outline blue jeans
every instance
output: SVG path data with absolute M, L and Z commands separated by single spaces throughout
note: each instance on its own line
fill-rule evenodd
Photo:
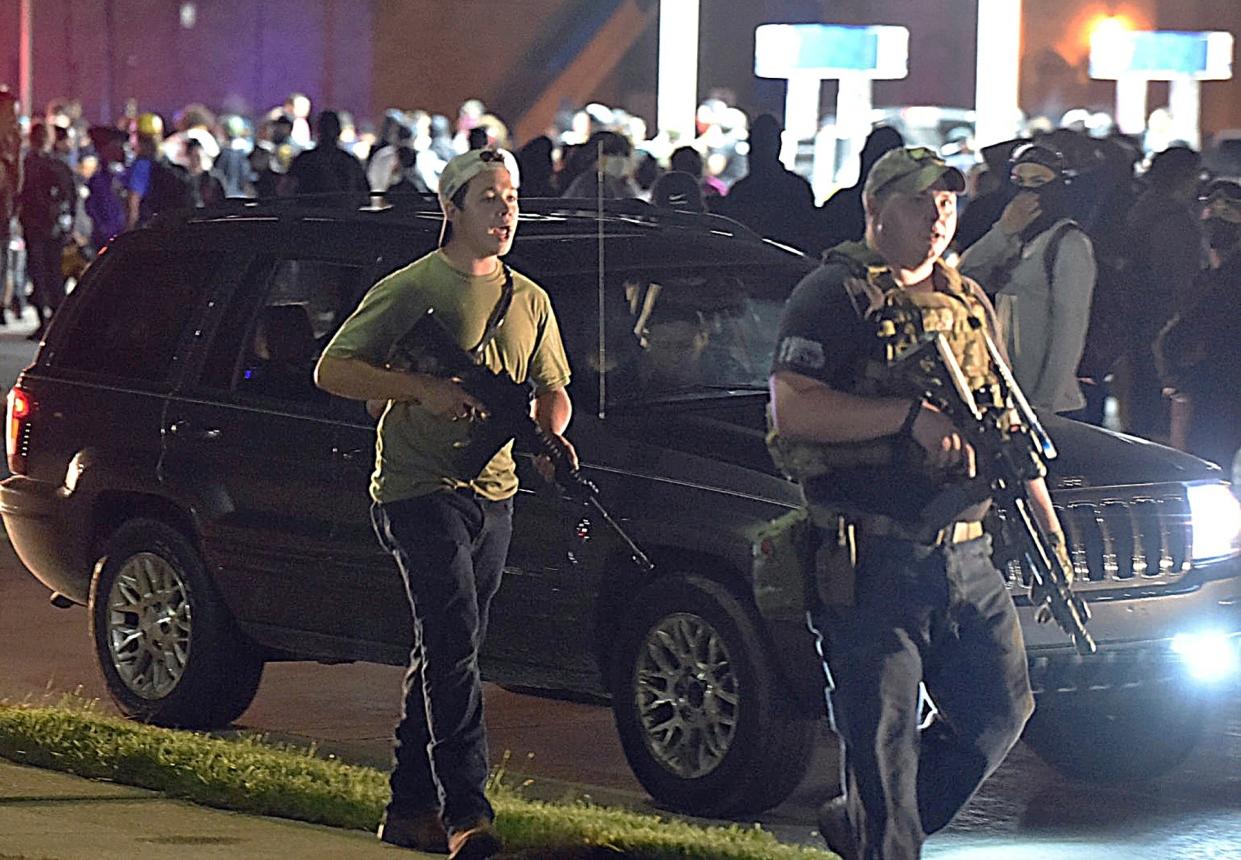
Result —
M 414 642 L 405 679 L 401 719 L 395 734 L 395 763 L 390 779 L 392 796 L 388 809 L 390 816 L 408 816 L 439 809 L 449 833 L 472 826 L 480 819 L 493 820 L 494 812 L 484 793 L 489 768 L 478 654 L 485 637 L 489 605 L 499 587 L 512 531 L 512 500 L 488 501 L 467 490 L 438 492 L 408 500 L 372 506 L 372 522 L 382 545 L 394 555 L 406 585 L 413 616 Z
M 919 857 L 926 836 L 946 826 L 1015 745 L 1033 709 L 1026 656 L 1018 618 L 1003 580 L 992 563 L 989 536 L 951 546 L 927 547 L 889 539 L 866 540 L 860 536 L 855 605 L 820 610 L 814 621 L 824 640 L 832 720 L 845 748 L 842 767 L 849 817 L 858 840 L 859 856 L 866 859 L 903 860 Z M 927 728 L 920 730 L 920 682 L 924 683 L 939 714 Z

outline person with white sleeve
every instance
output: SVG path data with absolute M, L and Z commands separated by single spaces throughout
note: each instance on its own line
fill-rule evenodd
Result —
M 1071 178 L 1061 154 L 1041 144 L 1027 144 L 1015 150 L 1010 161 L 1010 180 L 1018 190 L 996 224 L 962 256 L 961 272 L 979 282 L 995 301 L 1001 330 L 1016 379 L 1036 410 L 1064 413 L 1080 409 L 1086 402 L 1076 375 L 1090 318 L 1090 305 L 1096 277 L 1096 264 L 1090 239 L 1069 214 L 1069 185 Z

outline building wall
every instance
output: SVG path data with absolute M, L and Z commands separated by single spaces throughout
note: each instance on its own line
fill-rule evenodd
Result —
M 377 0 L 375 7 L 374 74 L 374 105 L 381 110 L 385 107 L 420 108 L 454 117 L 462 101 L 477 97 L 511 123 L 524 105 L 495 103 L 495 98 L 549 21 L 555 20 L 567 5 L 566 0 L 451 0 L 442 3 L 425 0 Z
M 35 104 L 41 106 L 54 96 L 77 95 L 91 121 L 115 117 L 128 97 L 167 114 L 194 99 L 218 108 L 259 111 L 280 103 L 291 91 L 306 91 L 318 107 L 332 106 L 375 118 L 388 106 L 422 107 L 451 115 L 465 98 L 495 99 L 530 59 L 532 47 L 576 0 L 198 0 L 195 27 L 181 28 L 178 0 L 35 0 Z M 978 0 L 702 0 L 699 94 L 722 87 L 750 112 L 782 112 L 784 84 L 753 77 L 753 30 L 759 23 L 776 22 L 896 23 L 912 30 L 908 79 L 875 83 L 875 104 L 932 104 L 969 106 L 973 104 L 976 10 Z M 1122 12 L 1140 25 L 1172 29 L 1227 29 L 1241 35 L 1241 1 L 1219 0 L 1025 0 L 1021 102 L 1027 113 L 1057 116 L 1073 106 L 1112 109 L 1114 86 L 1087 78 L 1088 30 L 1094 16 Z M 653 121 L 658 38 L 654 25 L 639 37 L 616 73 L 597 89 L 598 100 L 625 104 Z M 1204 83 L 1202 120 L 1205 132 L 1241 126 L 1241 82 Z M 0 80 L 18 88 L 18 0 L 0 0 Z M 525 106 L 513 95 L 490 106 L 512 121 Z M 1167 86 L 1154 84 L 1148 101 L 1152 109 L 1166 103 Z M 823 87 L 823 111 L 834 111 L 835 86 Z
M 371 107 L 372 3 L 355 0 L 197 0 L 197 22 L 189 29 L 181 27 L 180 3 L 173 0 L 38 0 L 33 4 L 34 103 L 38 108 L 57 96 L 77 96 L 91 121 L 107 121 L 120 113 L 127 98 L 136 98 L 141 108 L 169 114 L 192 100 L 217 108 L 260 111 L 281 103 L 292 91 L 306 92 L 316 104 L 367 113 Z M 0 77 L 16 91 L 18 79 L 19 0 L 0 0 Z

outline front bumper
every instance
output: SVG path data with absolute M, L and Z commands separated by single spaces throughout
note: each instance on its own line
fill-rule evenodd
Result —
M 1192 658 L 1173 645 L 1184 641 L 1184 634 L 1212 633 L 1230 640 L 1232 649 L 1241 649 L 1241 574 L 1205 580 L 1194 589 L 1177 593 L 1153 593 L 1126 599 L 1101 599 L 1089 601 L 1092 617 L 1086 626 L 1100 646 L 1096 655 L 1078 655 L 1067 638 L 1053 623 L 1041 625 L 1035 622 L 1031 606 L 1018 607 L 1030 660 L 1031 682 L 1036 693 L 1068 693 L 1086 690 L 1116 689 L 1188 680 Z M 1236 673 L 1216 679 L 1219 683 L 1237 682 Z

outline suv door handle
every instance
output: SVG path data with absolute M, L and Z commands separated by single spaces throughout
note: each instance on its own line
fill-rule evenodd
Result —
M 197 440 L 212 441 L 219 439 L 223 432 L 218 428 L 210 428 L 195 430 L 190 420 L 182 419 L 171 424 L 167 429 L 170 433 L 180 438 Z

